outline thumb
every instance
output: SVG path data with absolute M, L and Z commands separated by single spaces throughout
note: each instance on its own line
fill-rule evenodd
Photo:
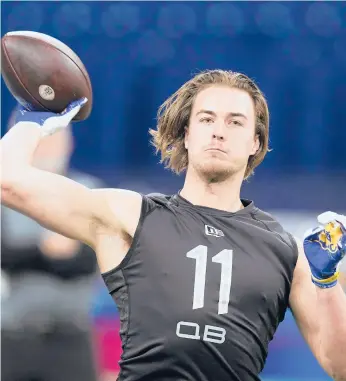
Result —
M 77 105 L 68 111 L 67 110 L 62 113 L 58 116 L 57 116 L 63 125 L 64 124 L 69 124 L 73 118 L 77 115 L 81 108 L 81 106 L 79 105 Z
M 60 120 L 64 125 L 68 125 L 72 120 L 78 113 L 83 106 L 87 103 L 88 99 L 85 97 L 78 100 L 71 102 L 63 112 L 58 116 Z
M 60 115 L 62 116 L 68 114 L 72 115 L 71 111 L 73 111 L 76 109 L 77 109 L 77 113 L 76 111 L 72 118 L 76 115 L 79 111 L 88 101 L 89 100 L 85 97 L 82 98 L 77 100 L 76 100 L 70 103 Z

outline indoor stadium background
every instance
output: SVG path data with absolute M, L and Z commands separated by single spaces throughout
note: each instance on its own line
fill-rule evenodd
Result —
M 97 176 L 108 186 L 126 188 L 143 192 L 160 191 L 164 193 L 176 192 L 182 186 L 183 176 L 177 177 L 162 168 L 149 143 L 148 129 L 154 126 L 156 110 L 163 101 L 194 73 L 207 68 L 230 69 L 243 72 L 256 80 L 268 99 L 271 116 L 270 142 L 272 150 L 243 189 L 243 197 L 253 199 L 259 207 L 270 211 L 294 234 L 301 237 L 305 229 L 315 225 L 317 215 L 326 210 L 346 212 L 346 12 L 345 2 L 70 2 L 2 2 L 2 35 L 9 31 L 28 30 L 46 33 L 60 39 L 74 49 L 86 65 L 90 75 L 94 93 L 94 107 L 89 119 L 74 126 L 75 148 L 71 166 Z M 317 364 L 299 333 L 289 311 L 271 346 L 271 350 L 262 380 L 279 381 L 323 381 L 329 379 Z M 120 351 L 117 310 L 98 277 L 90 312 L 94 326 L 95 344 L 101 373 L 116 371 Z M 2 82 L 2 127 L 6 125 L 15 103 Z

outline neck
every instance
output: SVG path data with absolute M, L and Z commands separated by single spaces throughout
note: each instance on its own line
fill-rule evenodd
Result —
M 226 211 L 229 212 L 235 212 L 243 208 L 243 205 L 240 198 L 240 191 L 243 180 L 243 173 L 235 174 L 224 181 L 216 183 L 209 183 L 195 172 L 194 170 L 188 168 L 185 180 L 184 186 L 180 193 L 180 195 L 193 204 Z

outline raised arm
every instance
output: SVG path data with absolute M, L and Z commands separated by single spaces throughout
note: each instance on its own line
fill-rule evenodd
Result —
M 69 114 L 67 118 L 59 117 L 49 113 L 24 113 L 24 120 L 16 124 L 1 140 L 1 167 L 2 171 L 1 198 L 3 204 L 32 218 L 47 228 L 70 238 L 77 239 L 95 248 L 98 230 L 107 231 L 111 234 L 125 233 L 131 235 L 133 234 L 138 222 L 141 200 L 141 196 L 134 192 L 119 190 L 91 190 L 73 181 L 62 176 L 39 170 L 31 166 L 32 157 L 42 136 L 58 129 L 65 128 L 79 110 L 80 106 L 75 104 L 68 110 Z M 129 213 L 134 216 L 131 220 L 124 215 L 127 208 Z

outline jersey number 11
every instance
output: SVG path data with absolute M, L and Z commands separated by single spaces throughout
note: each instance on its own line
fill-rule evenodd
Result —
M 221 264 L 221 275 L 219 293 L 218 310 L 218 314 L 226 314 L 228 310 L 232 278 L 233 254 L 233 250 L 224 249 L 211 258 L 213 262 Z M 195 270 L 195 275 L 193 297 L 193 304 L 192 308 L 195 309 L 203 308 L 204 304 L 205 284 L 206 280 L 207 262 L 208 257 L 207 254 L 208 249 L 205 245 L 200 245 L 189 251 L 186 255 L 189 258 L 195 259 L 196 263 Z

